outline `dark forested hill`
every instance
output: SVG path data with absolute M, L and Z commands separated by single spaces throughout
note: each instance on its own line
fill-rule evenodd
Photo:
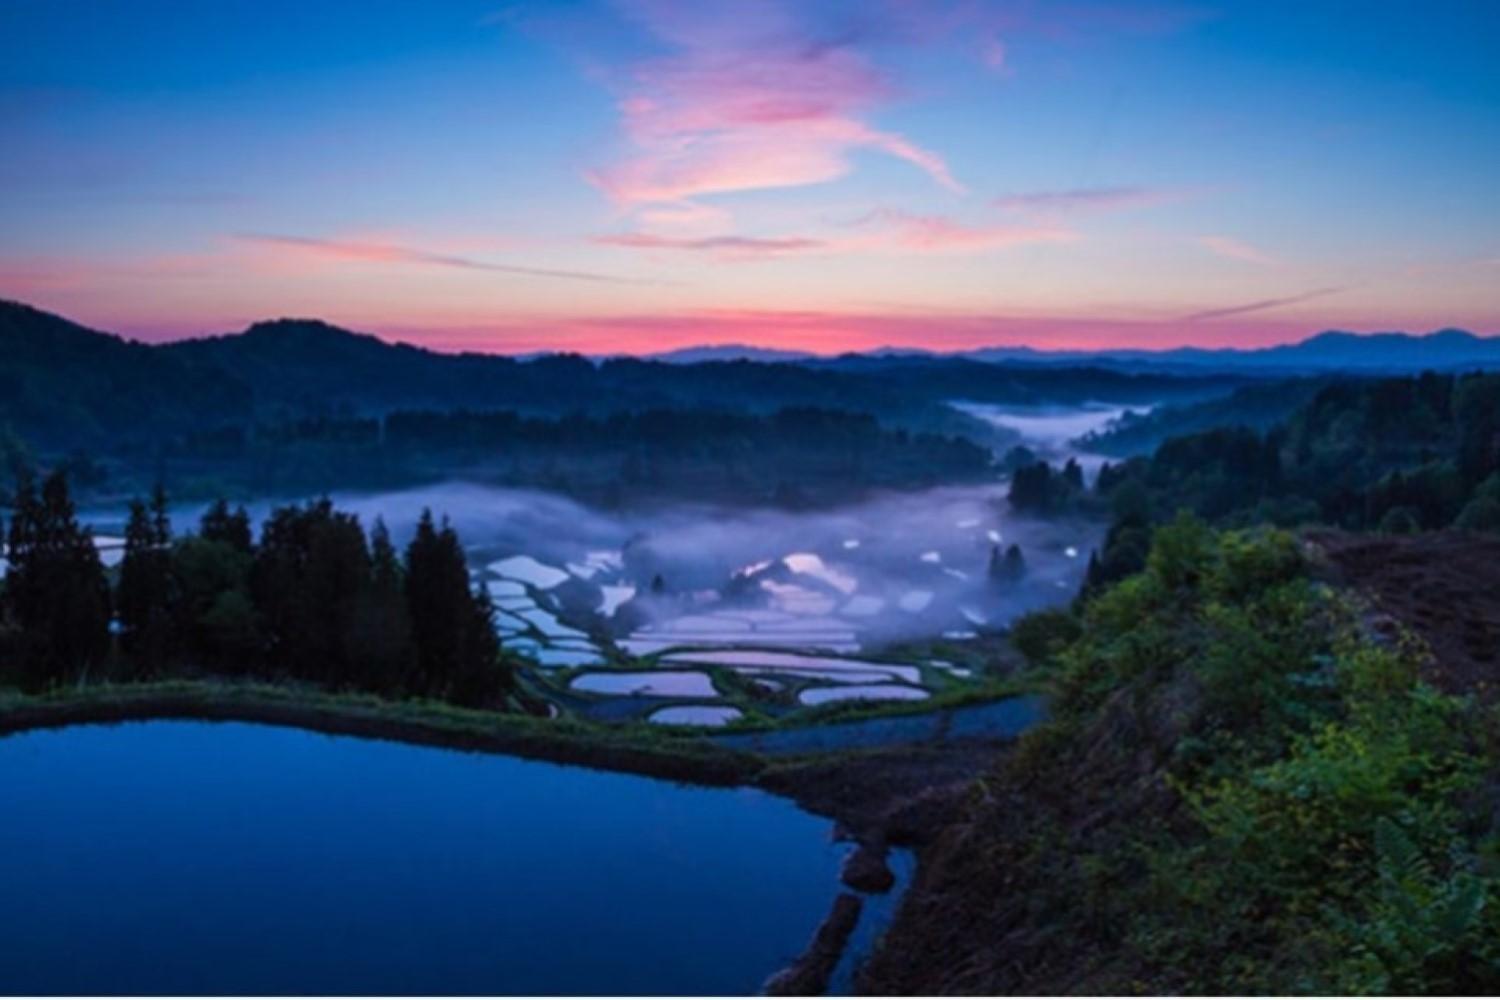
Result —
M 0 301 L 0 425 L 9 424 L 36 447 L 71 448 L 149 439 L 180 427 L 246 420 L 251 413 L 252 395 L 248 385 L 216 368 L 204 368 L 162 350 L 94 331 L 19 303 Z
M 447 354 L 351 332 L 314 320 L 280 320 L 256 324 L 241 333 L 149 346 L 92 330 L 18 303 L 0 303 L 0 419 L 37 444 L 60 447 L 210 430 L 255 419 L 276 421 L 309 417 L 377 415 L 396 409 L 509 410 L 532 416 L 601 415 L 652 409 L 706 409 L 757 414 L 810 406 L 873 414 L 889 425 L 923 431 L 986 433 L 986 429 L 943 404 L 954 399 L 1031 404 L 1105 400 L 1126 403 L 1186 400 L 1227 391 L 1239 380 L 1224 377 L 1129 374 L 1097 368 L 1045 368 L 993 365 L 959 359 L 883 358 L 864 365 L 832 366 L 738 360 L 679 365 L 624 357 L 598 363 L 576 355 L 547 355 L 527 360 L 480 354 Z
M 1106 430 L 1086 436 L 1083 443 L 1088 451 L 1120 457 L 1149 453 L 1169 438 L 1221 428 L 1238 427 L 1264 431 L 1283 421 L 1336 379 L 1332 375 L 1250 383 L 1231 393 L 1185 404 L 1164 406 L 1143 413 L 1129 412 Z

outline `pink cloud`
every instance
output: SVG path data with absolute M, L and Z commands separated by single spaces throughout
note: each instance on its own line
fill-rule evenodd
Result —
M 637 216 L 643 223 L 675 229 L 700 232 L 721 229 L 732 223 L 731 213 L 719 207 L 697 202 L 678 202 L 652 206 L 638 211 Z
M 981 44 L 980 57 L 984 64 L 993 72 L 1002 73 L 1007 70 L 1007 52 L 1004 42 L 996 35 L 992 34 Z
M 1279 261 L 1246 242 L 1230 237 L 1214 235 L 1205 235 L 1197 238 L 1198 243 L 1215 255 L 1226 258 L 1264 266 L 1275 266 Z
M 819 41 L 789 7 L 768 1 L 742 6 L 732 18 L 692 5 L 637 2 L 629 7 L 641 24 L 675 51 L 635 66 L 618 106 L 628 151 L 620 161 L 592 172 L 590 179 L 625 208 L 655 203 L 681 203 L 705 195 L 816 184 L 834 180 L 850 172 L 852 154 L 866 149 L 911 163 L 948 190 L 963 190 L 941 157 L 904 136 L 870 125 L 867 115 L 896 96 L 893 84 L 847 41 Z

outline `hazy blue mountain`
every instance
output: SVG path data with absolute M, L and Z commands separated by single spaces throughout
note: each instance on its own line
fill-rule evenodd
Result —
M 684 348 L 651 357 L 656 360 L 684 363 L 719 360 L 792 362 L 819 368 L 852 371 L 867 371 L 926 361 L 961 359 L 1003 365 L 1097 366 L 1170 372 L 1235 371 L 1283 374 L 1349 371 L 1392 373 L 1424 369 L 1448 370 L 1475 367 L 1500 367 L 1500 336 L 1479 336 L 1464 330 L 1446 329 L 1425 334 L 1393 333 L 1360 334 L 1330 330 L 1291 344 L 1255 349 L 1188 347 L 1158 351 L 1131 349 L 1090 351 L 1068 350 L 1053 351 L 1026 346 L 993 346 L 958 352 L 936 352 L 916 347 L 890 346 L 829 357 L 804 352 L 763 349 L 747 345 L 711 345 Z
M 747 361 L 766 363 L 805 361 L 816 357 L 811 352 L 765 348 L 744 344 L 717 344 L 687 347 L 648 355 L 646 359 L 674 364 L 695 364 L 708 362 Z
M 1359 334 L 1330 330 L 1296 343 L 1258 349 L 1210 349 L 1190 347 L 1162 351 L 1120 350 L 1093 352 L 1048 352 L 1026 347 L 993 347 L 967 352 L 964 356 L 985 362 L 1075 364 L 1083 360 L 1132 367 L 1152 367 L 1181 370 L 1272 371 L 1279 373 L 1336 371 L 1393 372 L 1426 369 L 1446 370 L 1473 367 L 1500 367 L 1500 336 L 1479 336 L 1467 331 L 1449 329 L 1423 334 L 1393 333 Z

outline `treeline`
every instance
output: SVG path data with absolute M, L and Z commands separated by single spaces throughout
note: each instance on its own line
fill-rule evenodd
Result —
M 543 487 L 606 504 L 663 496 L 791 505 L 843 499 L 870 488 L 919 488 L 943 482 L 976 480 L 992 474 L 992 459 L 987 448 L 961 437 L 887 428 L 870 415 L 802 406 L 760 415 L 709 409 L 688 411 L 657 409 L 598 417 L 578 413 L 558 418 L 527 417 L 515 412 L 401 410 L 378 417 L 318 417 L 240 429 L 215 429 L 191 435 L 173 458 L 173 468 L 240 478 L 255 492 L 304 487 L 312 480 L 380 485 L 456 474 L 498 484 Z
M 1043 463 L 1021 463 L 1013 473 L 1010 498 L 1016 509 L 1051 514 L 1088 509 L 1112 512 L 1113 522 L 1103 547 L 1093 555 L 1084 594 L 1089 595 L 1143 567 L 1152 526 L 1185 509 L 1220 526 L 1272 525 L 1286 527 L 1320 524 L 1353 531 L 1370 530 L 1399 533 L 1448 528 L 1481 532 L 1500 531 L 1500 374 L 1423 374 L 1413 377 L 1352 381 L 1326 385 L 1283 422 L 1263 432 L 1244 427 L 1223 427 L 1167 439 L 1151 454 L 1103 466 L 1091 490 L 1085 490 L 1075 469 L 1055 470 Z
M 1249 523 L 1267 521 L 1284 526 L 1315 521 L 1347 529 L 1415 530 L 1450 527 L 1493 531 L 1500 523 L 1500 374 L 1453 375 L 1426 373 L 1419 376 L 1327 385 L 1283 423 L 1263 434 L 1242 428 L 1224 428 L 1167 441 L 1149 458 L 1132 459 L 1100 476 L 1105 493 L 1132 479 L 1144 486 L 1158 506 L 1185 507 L 1211 519 Z
M 1047 516 L 1083 512 L 1091 507 L 1081 466 L 1075 459 L 1070 458 L 1056 471 L 1047 462 L 1040 460 L 1023 460 L 1013 468 L 1007 499 L 1012 507 L 1021 512 Z M 1012 455 L 1027 450 L 1014 448 Z
M 1142 412 L 1129 411 L 1107 428 L 1084 436 L 1079 444 L 1088 451 L 1118 457 L 1148 454 L 1170 438 L 1199 433 L 1222 427 L 1243 427 L 1263 432 L 1285 421 L 1293 413 L 1306 404 L 1323 388 L 1338 381 L 1347 381 L 1347 377 L 1320 376 L 1254 383 L 1236 388 L 1232 393 L 1186 404 L 1163 406 Z
M 336 510 L 328 499 L 274 510 L 255 539 L 248 514 L 219 500 L 204 514 L 195 533 L 173 535 L 164 492 L 131 504 L 123 560 L 112 588 L 92 539 L 78 522 L 65 475 L 55 471 L 39 488 L 26 476 L 17 490 L 3 554 L 9 566 L 0 589 L 0 664 L 14 684 L 32 690 L 99 679 L 137 680 L 197 673 L 310 682 L 335 690 L 359 690 L 391 697 L 429 697 L 472 706 L 500 707 L 513 687 L 512 673 L 501 656 L 487 593 L 471 589 L 462 547 L 453 528 L 425 511 L 403 556 L 379 520 L 368 535 L 354 515 Z

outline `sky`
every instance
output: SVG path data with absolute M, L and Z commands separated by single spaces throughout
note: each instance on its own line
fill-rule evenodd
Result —
M 745 343 L 826 353 L 896 345 L 941 350 L 1022 344 L 1044 349 L 1250 347 L 1299 339 L 1324 329 L 1500 332 L 1500 3 L 1485 2 L 1076 2 L 1069 0 L 594 0 L 544 2 L 0 0 L 0 294 L 146 341 L 232 331 L 261 319 L 300 315 L 444 350 L 650 352 L 696 344 Z

